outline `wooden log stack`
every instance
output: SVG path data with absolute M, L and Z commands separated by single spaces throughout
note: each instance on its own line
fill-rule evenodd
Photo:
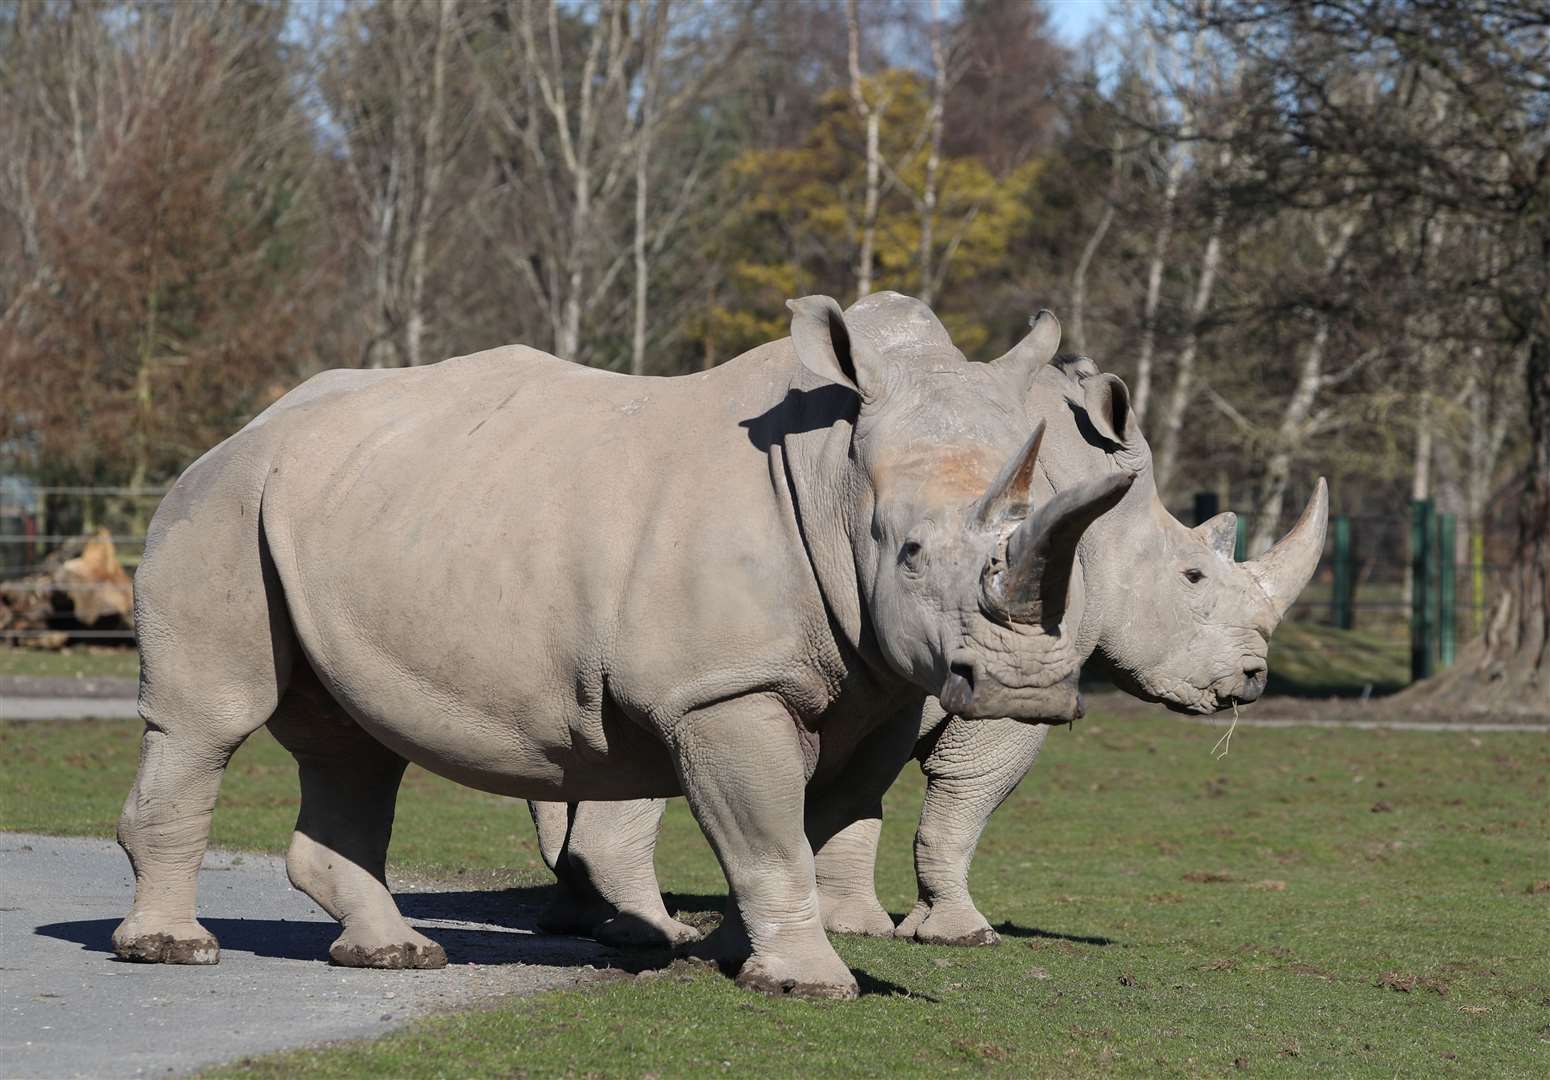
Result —
M 125 629 L 133 627 L 133 601 L 132 580 L 120 563 L 112 538 L 106 530 L 70 540 L 47 556 L 38 572 L 0 583 L 0 642 L 44 648 L 61 648 L 70 643 L 77 631 Z

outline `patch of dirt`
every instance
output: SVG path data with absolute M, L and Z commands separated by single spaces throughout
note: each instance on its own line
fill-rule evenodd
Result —
M 1181 876 L 1183 880 L 1195 883 L 1229 883 L 1235 880 L 1233 876 L 1224 871 L 1197 871 L 1188 871 Z
M 1447 996 L 1450 988 L 1449 984 L 1433 977 L 1426 977 L 1395 971 L 1382 973 L 1374 982 L 1377 987 L 1403 993 L 1411 993 L 1419 989 L 1428 990 L 1441 996 Z

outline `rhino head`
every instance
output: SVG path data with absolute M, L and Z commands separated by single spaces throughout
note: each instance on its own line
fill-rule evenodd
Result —
M 1328 507 L 1327 485 L 1320 478 L 1298 522 L 1281 541 L 1256 561 L 1235 563 L 1236 516 L 1228 511 L 1192 529 L 1171 516 L 1157 495 L 1149 447 L 1130 409 L 1128 389 L 1119 377 L 1101 372 L 1088 357 L 1061 357 L 1049 363 L 1040 360 L 1060 334 L 1053 315 L 1042 311 L 1025 341 L 999 362 L 1021 363 L 1035 370 L 1027 411 L 1051 425 L 1041 473 L 1056 492 L 1096 476 L 1134 472 L 1138 478 L 1124 498 L 1085 533 L 1071 603 L 1082 655 L 1099 652 L 1121 689 L 1179 712 L 1206 713 L 1257 700 L 1266 687 L 1269 638 L 1316 568 L 1323 547 Z
M 882 657 L 897 674 L 939 699 L 950 712 L 969 718 L 1007 717 L 1027 721 L 1065 721 L 1080 712 L 1075 680 L 1081 664 L 1074 638 L 1063 625 L 1078 546 L 1087 528 L 1126 494 L 1136 476 L 1123 468 L 1095 477 L 1035 507 L 1030 488 L 1045 431 L 1021 409 L 1028 371 L 967 362 L 926 305 L 896 293 L 878 293 L 842 312 L 835 300 L 819 296 L 793 301 L 792 343 L 801 364 L 824 380 L 854 389 L 858 401 L 848 451 L 852 489 L 844 500 L 847 538 L 862 606 Z

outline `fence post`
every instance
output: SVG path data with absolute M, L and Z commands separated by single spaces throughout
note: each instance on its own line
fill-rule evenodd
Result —
M 1432 504 L 1429 499 L 1411 501 L 1411 530 L 1410 543 L 1411 565 L 1411 678 L 1413 682 L 1424 680 L 1433 673 L 1432 627 L 1431 622 L 1432 609 L 1428 595 L 1430 559 L 1430 542 L 1432 534 Z
M 1213 491 L 1204 491 L 1195 493 L 1194 500 L 1194 513 L 1195 525 L 1199 526 L 1219 513 L 1219 495 Z
M 1196 491 L 1195 496 L 1195 524 L 1202 525 L 1216 516 L 1221 503 L 1214 491 Z
M 1477 636 L 1483 632 L 1483 627 L 1485 600 L 1485 540 L 1483 528 L 1485 519 L 1481 518 L 1474 523 L 1470 531 L 1472 633 Z
M 1351 525 L 1349 517 L 1341 516 L 1334 519 L 1332 563 L 1333 577 L 1331 597 L 1331 623 L 1336 628 L 1349 631 L 1354 625 L 1354 571 L 1351 548 Z
M 1439 667 L 1446 668 L 1453 664 L 1456 650 L 1456 516 L 1452 514 L 1440 514 L 1438 518 L 1438 544 L 1437 561 L 1439 577 L 1438 588 L 1439 624 Z

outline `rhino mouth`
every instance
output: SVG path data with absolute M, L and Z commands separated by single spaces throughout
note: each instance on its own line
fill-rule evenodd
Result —
M 972 708 L 975 684 L 975 672 L 971 665 L 959 662 L 949 664 L 949 672 L 939 696 L 939 702 L 947 712 L 957 715 L 965 715 Z

